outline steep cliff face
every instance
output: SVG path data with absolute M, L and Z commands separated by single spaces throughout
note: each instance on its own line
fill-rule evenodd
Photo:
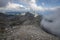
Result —
M 59 40 L 59 38 L 52 35 L 51 35 L 43 31 L 41 28 L 42 26 L 40 25 L 40 23 L 42 19 L 42 16 L 41 15 L 38 15 L 38 16 L 34 17 L 34 15 L 28 12 L 25 15 L 6 15 L 6 14 L 3 14 L 2 16 L 0 16 L 0 20 L 2 20 L 2 22 L 0 22 L 0 34 L 1 35 L 0 38 L 1 40 Z M 4 17 L 3 15 L 5 15 Z M 1 18 L 3 18 L 1 19 Z M 0 14 L 1 15 L 1 14 Z

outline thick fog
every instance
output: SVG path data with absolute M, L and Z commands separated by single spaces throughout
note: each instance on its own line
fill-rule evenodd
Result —
M 47 15 L 44 16 L 42 22 L 41 23 L 45 29 L 51 33 L 56 35 L 59 36 L 60 36 L 60 8 L 56 9 L 58 10 L 51 11 L 51 14 Z

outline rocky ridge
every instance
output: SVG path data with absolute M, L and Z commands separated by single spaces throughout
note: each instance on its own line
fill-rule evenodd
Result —
M 40 28 L 42 27 L 40 23 L 42 19 L 42 17 L 43 16 L 39 15 L 35 17 L 34 16 L 34 15 L 29 12 L 25 12 L 27 13 L 24 15 L 8 15 L 1 13 L 0 14 L 0 40 L 60 40 L 59 38 L 53 35 L 47 33 L 43 30 Z

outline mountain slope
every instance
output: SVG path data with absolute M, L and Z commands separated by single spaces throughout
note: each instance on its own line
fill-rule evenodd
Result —
M 0 19 L 2 18 L 2 23 L 0 22 L 1 23 L 1 26 L 0 26 L 0 33 L 2 33 L 2 34 L 0 34 L 0 35 L 2 35 L 2 36 L 0 36 L 0 38 L 1 40 L 60 40 L 58 37 L 56 37 L 53 35 L 47 33 L 41 29 L 42 26 L 40 25 L 40 23 L 42 19 L 42 16 L 41 15 L 36 16 L 35 18 L 34 15 L 28 12 L 25 15 L 13 15 L 13 16 L 12 15 L 9 15 L 8 16 L 4 14 L 5 16 L 2 15 L 2 17 L 0 17 Z M 3 27 L 2 25 L 4 25 Z M 1 14 L 0 15 L 1 15 Z M 6 16 L 6 17 L 5 16 Z

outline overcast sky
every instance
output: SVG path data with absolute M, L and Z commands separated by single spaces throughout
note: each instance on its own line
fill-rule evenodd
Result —
M 0 0 L 0 10 L 4 10 L 2 9 L 7 10 L 11 10 L 22 11 L 20 10 L 28 11 L 32 10 L 37 11 L 43 11 L 50 10 L 54 10 L 58 8 L 60 8 L 60 0 Z

